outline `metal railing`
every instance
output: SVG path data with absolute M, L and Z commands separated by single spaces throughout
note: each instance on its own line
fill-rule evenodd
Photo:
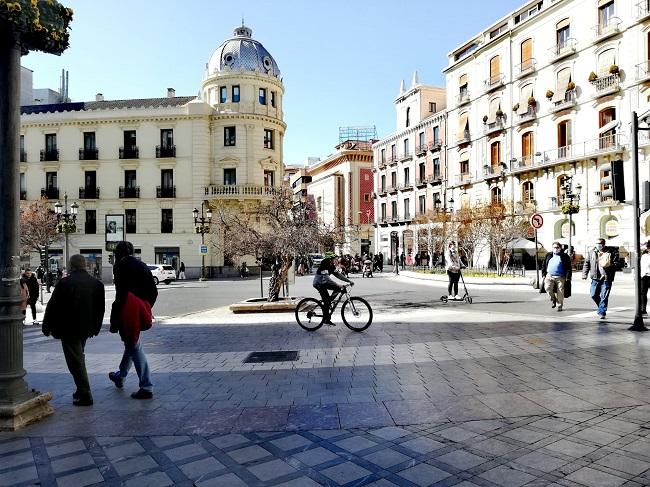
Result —
M 126 187 L 120 186 L 119 189 L 119 198 L 139 198 L 140 196 L 140 188 L 139 186 L 131 187 Z
M 387 186 L 387 188 L 386 188 L 388 193 L 396 193 L 398 191 L 398 187 L 396 186 Z
M 173 233 L 173 223 L 165 222 L 161 222 L 161 233 Z
M 415 183 L 416 186 L 419 187 L 425 186 L 427 183 L 427 179 L 426 177 L 424 178 L 416 178 Z
M 59 199 L 59 188 L 54 187 L 51 187 L 47 188 L 42 188 L 41 191 L 41 198 L 54 199 Z
M 120 147 L 119 150 L 119 159 L 138 159 L 139 157 L 139 150 L 138 146 L 129 146 L 125 147 Z
M 463 131 L 465 132 L 461 132 L 456 135 L 456 142 L 459 144 L 466 143 L 470 141 L 471 139 L 470 131 L 468 130 Z
M 517 158 L 515 169 L 518 168 L 526 168 L 533 167 L 534 165 L 534 156 L 532 155 L 525 155 L 518 159 Z
M 413 189 L 413 185 L 409 182 L 405 182 L 407 183 L 400 184 L 398 187 L 399 190 L 402 191 L 412 190 Z
M 505 173 L 505 169 L 502 162 L 498 164 L 494 165 L 488 165 L 484 166 L 484 176 L 500 176 L 504 174 Z
M 505 84 L 505 75 L 501 73 L 489 77 L 489 78 L 484 81 L 484 89 L 487 91 L 493 90 Z
M 455 178 L 456 182 L 456 184 L 466 184 L 471 182 L 472 181 L 472 177 L 471 173 L 467 172 L 469 173 L 463 173 L 457 174 Z
M 470 95 L 469 91 L 462 91 L 456 96 L 457 105 L 462 105 L 470 102 Z
M 636 80 L 638 81 L 650 79 L 650 59 L 636 65 Z
M 40 152 L 40 161 L 58 161 L 59 159 L 59 150 L 57 149 L 42 149 Z
M 621 19 L 617 17 L 611 17 L 604 23 L 600 23 L 593 28 L 596 34 L 596 41 L 612 35 L 616 34 L 620 32 L 620 27 L 622 23 Z
M 585 142 L 573 144 L 542 152 L 541 156 L 535 165 L 541 166 L 578 158 L 610 152 L 620 151 L 623 147 L 623 134 L 612 134 L 593 139 Z
M 527 111 L 524 113 L 518 115 L 518 120 L 517 118 L 518 123 L 522 123 L 533 120 L 536 118 L 536 107 L 534 106 L 528 105 Z
M 399 160 L 404 160 L 412 158 L 412 154 L 409 150 L 408 152 L 405 152 L 399 156 Z
M 91 187 L 80 187 L 79 190 L 79 199 L 98 199 L 100 196 L 100 188 L 96 187 L 95 188 Z
M 159 198 L 175 198 L 176 196 L 176 187 L 174 186 L 157 186 L 156 189 L 156 197 Z
M 80 148 L 79 151 L 79 160 L 98 160 L 98 149 L 96 148 Z
M 441 178 L 440 174 L 435 174 L 435 173 L 426 177 L 426 183 L 433 184 L 437 182 L 441 182 L 442 178 Z
M 571 90 L 567 90 L 564 95 L 563 99 L 554 102 L 552 109 L 553 112 L 558 111 L 570 108 L 576 105 L 577 101 L 577 97 L 575 89 Z
M 282 188 L 271 186 L 243 185 L 212 185 L 205 187 L 205 195 L 229 198 L 228 197 L 236 198 L 247 197 L 272 197 L 281 193 Z
M 165 158 L 176 157 L 176 147 L 175 145 L 167 146 L 162 145 L 164 146 L 157 145 L 156 148 L 156 158 Z
M 422 144 L 424 145 L 417 145 L 415 151 L 416 155 L 420 156 L 426 154 L 426 153 L 428 150 L 428 145 L 426 144 Z
M 650 1 L 648 0 L 643 0 L 636 5 L 638 10 L 637 11 L 637 20 L 640 20 L 650 16 Z
M 441 149 L 442 145 L 442 141 L 440 140 L 434 140 L 436 141 L 432 141 L 429 145 L 429 150 L 433 152 L 433 151 L 437 151 Z
M 495 121 L 491 122 L 486 122 L 484 125 L 484 134 L 489 134 L 494 132 L 503 130 L 505 126 L 504 120 L 503 117 L 497 117 Z
M 597 96 L 602 96 L 618 91 L 620 88 L 620 78 L 618 74 L 610 74 L 608 73 L 603 75 L 599 75 L 592 83 L 596 91 Z
M 552 57 L 552 61 L 556 61 L 566 56 L 571 55 L 575 53 L 577 49 L 577 40 L 574 38 L 570 38 L 565 41 L 557 44 L 549 49 Z
M 391 155 L 389 158 L 389 164 L 392 165 L 397 163 L 398 161 L 398 156 L 396 155 Z
M 536 60 L 533 58 L 526 60 L 519 64 L 515 68 L 516 76 L 524 76 L 528 74 L 532 73 L 536 71 Z

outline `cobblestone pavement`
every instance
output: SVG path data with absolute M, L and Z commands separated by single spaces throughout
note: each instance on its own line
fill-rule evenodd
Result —
M 298 328 L 291 315 L 255 316 L 233 316 L 221 310 L 166 320 L 145 334 L 144 345 L 154 374 L 155 398 L 151 401 L 132 401 L 127 395 L 138 387 L 131 375 L 122 391 L 114 388 L 105 375 L 119 362 L 121 344 L 116 336 L 104 333 L 89 342 L 86 356 L 96 405 L 86 409 L 71 406 L 72 385 L 58 342 L 40 337 L 38 330 L 25 327 L 25 361 L 30 387 L 54 392 L 55 415 L 16 433 L 0 433 L 0 485 L 182 485 L 217 486 L 401 485 L 492 486 L 549 485 L 580 486 L 650 486 L 650 337 L 628 332 L 629 310 L 613 308 L 606 323 L 586 319 L 585 309 L 561 316 L 525 315 L 461 307 L 430 309 L 394 302 L 389 306 L 377 298 L 374 306 L 378 319 L 368 331 L 357 335 L 342 326 L 307 333 Z M 263 364 L 242 364 L 251 351 L 298 350 L 298 361 Z

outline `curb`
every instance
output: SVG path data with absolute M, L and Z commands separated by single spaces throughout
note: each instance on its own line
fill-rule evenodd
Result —
M 526 287 L 531 287 L 531 281 L 534 277 L 529 278 L 525 277 L 519 278 L 504 278 L 500 279 L 486 278 L 468 277 L 464 279 L 466 284 L 487 285 L 525 286 Z M 410 271 L 400 271 L 400 273 L 397 277 L 402 276 L 411 279 L 430 281 L 434 281 L 443 283 L 447 283 L 448 279 L 446 275 L 430 274 L 422 274 Z M 517 279 L 517 281 L 513 281 L 513 279 Z

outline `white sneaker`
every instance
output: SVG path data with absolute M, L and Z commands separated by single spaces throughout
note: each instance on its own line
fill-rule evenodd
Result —
M 456 298 L 452 295 L 449 295 L 448 298 L 448 300 L 453 300 Z
M 453 298 L 456 300 L 461 300 L 461 297 L 458 295 L 457 295 Z

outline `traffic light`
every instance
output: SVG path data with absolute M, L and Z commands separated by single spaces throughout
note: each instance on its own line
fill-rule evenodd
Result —
M 601 186 L 603 189 L 600 196 L 604 199 L 610 198 L 616 201 L 623 202 L 625 201 L 624 168 L 622 160 L 615 160 L 608 164 L 604 165 L 601 169 L 605 175 L 601 179 Z

